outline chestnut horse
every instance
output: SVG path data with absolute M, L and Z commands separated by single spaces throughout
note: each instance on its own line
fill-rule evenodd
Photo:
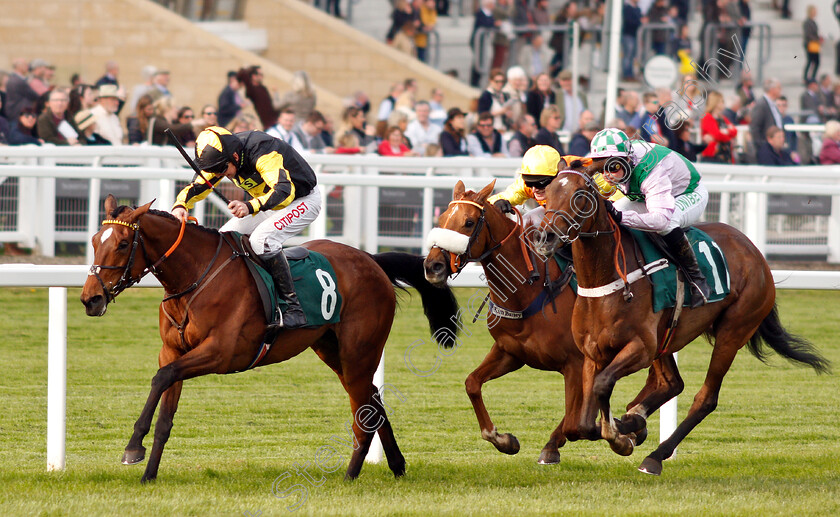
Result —
M 231 373 L 288 360 L 310 347 L 337 375 L 348 394 L 354 417 L 352 427 L 357 446 L 346 470 L 346 479 L 357 478 L 376 429 L 360 427 L 359 408 L 367 412 L 361 423 L 379 420 L 378 430 L 389 466 L 396 477 L 405 473 L 405 461 L 399 449 L 380 396 L 372 382 L 395 316 L 396 300 L 394 288 L 398 281 L 410 284 L 419 290 L 433 334 L 451 345 L 458 323 L 458 307 L 451 290 L 432 287 L 423 277 L 422 257 L 398 253 L 372 255 L 347 246 L 324 240 L 308 242 L 304 247 L 325 255 L 335 270 L 338 291 L 342 298 L 339 323 L 280 332 L 269 351 L 261 357 L 266 322 L 261 300 L 243 258 L 218 231 L 180 222 L 168 213 L 149 209 L 151 202 L 139 208 L 118 207 L 112 195 L 104 203 L 110 218 L 92 240 L 95 252 L 94 264 L 80 296 L 89 316 L 104 316 L 109 302 L 151 270 L 165 289 L 166 295 L 160 306 L 160 333 L 163 343 L 159 356 L 159 369 L 152 380 L 152 388 L 123 455 L 123 464 L 133 464 L 142 461 L 146 453 L 141 441 L 149 431 L 156 406 L 161 403 L 151 454 L 142 482 L 156 479 L 163 449 L 168 438 L 184 380 L 208 374 Z
M 595 429 L 584 435 L 579 429 L 582 398 L 582 376 L 583 356 L 574 343 L 571 332 L 571 316 L 576 297 L 572 289 L 564 285 L 554 287 L 561 292 L 550 303 L 546 300 L 538 313 L 523 319 L 511 319 L 488 316 L 490 333 L 495 341 L 490 351 L 478 367 L 466 379 L 466 390 L 474 408 L 483 438 L 507 455 L 519 452 L 519 441 L 510 433 L 500 434 L 491 420 L 482 398 L 481 389 L 484 383 L 516 370 L 526 364 L 532 368 L 563 373 L 565 385 L 565 415 L 542 450 L 538 462 L 542 464 L 554 464 L 560 461 L 559 449 L 568 440 L 601 438 Z M 458 181 L 453 192 L 453 200 L 440 218 L 438 233 L 429 234 L 434 243 L 425 261 L 426 279 L 436 285 L 445 285 L 447 278 L 469 262 L 481 262 L 490 288 L 490 300 L 496 305 L 516 311 L 523 311 L 543 292 L 545 264 L 538 260 L 533 266 L 539 277 L 530 280 L 524 242 L 524 229 L 487 201 L 495 186 L 495 180 L 477 193 L 465 190 L 463 182 Z M 556 262 L 550 258 L 546 263 L 550 280 L 556 280 L 562 274 Z M 642 429 L 639 436 L 631 436 L 641 444 L 647 431 Z
M 646 280 L 628 284 L 633 297 L 623 296 L 622 288 L 627 288 L 627 272 L 643 265 L 640 257 L 623 256 L 622 251 L 635 249 L 631 236 L 608 215 L 604 202 L 589 174 L 604 163 L 600 159 L 587 169 L 561 171 L 546 190 L 547 206 L 538 248 L 548 255 L 561 243 L 570 242 L 580 288 L 603 288 L 600 292 L 578 297 L 574 305 L 572 328 L 575 342 L 584 355 L 583 378 L 584 399 L 581 421 L 582 429 L 596 429 L 597 411 L 601 412 L 601 436 L 616 447 L 632 450 L 633 445 L 626 435 L 645 427 L 647 417 L 665 402 L 682 391 L 683 382 L 670 353 L 677 352 L 704 332 L 713 344 L 711 361 L 703 386 L 695 398 L 686 417 L 671 436 L 643 461 L 639 468 L 643 472 L 660 475 L 663 460 L 671 456 L 676 447 L 717 405 L 721 384 L 737 352 L 746 344 L 751 353 L 761 360 L 766 359 L 762 342 L 788 360 L 810 366 L 820 373 L 828 371 L 829 363 L 806 341 L 789 334 L 780 323 L 775 303 L 775 287 L 770 269 L 762 254 L 745 235 L 728 225 L 717 223 L 696 225 L 714 239 L 725 256 L 729 267 L 730 292 L 723 300 L 692 309 L 684 308 L 666 354 L 659 348 L 668 326 L 672 309 L 652 313 L 652 288 Z M 611 418 L 610 397 L 617 380 L 651 365 L 658 356 L 661 360 L 651 369 L 646 396 L 627 407 L 627 412 L 618 423 Z M 708 279 L 712 287 L 721 279 Z

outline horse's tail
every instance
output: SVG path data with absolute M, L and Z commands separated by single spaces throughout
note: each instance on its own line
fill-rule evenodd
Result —
M 767 344 L 778 354 L 792 362 L 799 363 L 810 366 L 818 373 L 829 373 L 831 365 L 829 360 L 822 356 L 811 343 L 804 339 L 791 334 L 784 328 L 779 320 L 777 307 L 774 303 L 773 309 L 761 323 L 757 331 L 751 338 L 747 346 L 750 352 L 761 361 L 766 363 L 767 354 L 762 345 Z
M 401 287 L 400 282 L 407 284 L 417 289 L 421 297 L 425 314 L 428 319 L 432 334 L 438 343 L 447 348 L 451 348 L 456 342 L 455 337 L 460 329 L 460 312 L 458 304 L 452 291 L 448 285 L 438 288 L 426 280 L 423 265 L 424 257 L 405 253 L 387 252 L 371 256 L 383 270 L 395 286 Z

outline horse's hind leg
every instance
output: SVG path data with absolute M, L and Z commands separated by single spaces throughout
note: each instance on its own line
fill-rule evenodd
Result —
M 701 390 L 697 393 L 686 417 L 678 426 L 671 436 L 660 444 L 658 448 L 646 458 L 639 467 L 640 471 L 651 474 L 657 475 L 661 474 L 663 461 L 671 456 L 679 443 L 708 415 L 716 408 L 722 381 L 729 369 L 738 351 L 749 338 L 757 330 L 757 326 L 744 326 L 742 320 L 738 322 L 720 326 L 715 341 L 715 346 L 712 353 L 708 372 Z
M 398 446 L 388 416 L 389 403 L 383 401 L 383 391 L 379 391 L 374 387 L 375 392 L 372 398 L 373 406 L 379 409 L 379 414 L 383 420 L 379 427 L 378 432 L 389 467 L 393 472 L 395 477 L 400 477 L 405 474 L 406 461 Z M 402 398 L 403 402 L 406 399 Z
M 627 407 L 627 412 L 617 425 L 621 434 L 638 433 L 646 428 L 646 419 L 657 410 L 666 402 L 681 393 L 685 387 L 672 354 L 667 354 L 654 361 L 650 369 L 646 384 L 639 394 Z M 639 440 L 636 445 L 640 445 L 643 441 Z
M 493 444 L 499 451 L 508 454 L 516 454 L 519 450 L 519 442 L 511 433 L 499 434 L 492 422 L 485 406 L 481 392 L 482 385 L 488 381 L 500 377 L 512 371 L 519 369 L 523 364 L 520 360 L 500 349 L 499 344 L 495 344 L 479 366 L 468 376 L 465 382 L 466 390 L 474 408 L 481 431 L 482 437 Z

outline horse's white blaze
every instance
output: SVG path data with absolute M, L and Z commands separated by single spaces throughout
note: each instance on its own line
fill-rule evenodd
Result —
M 562 178 L 558 180 L 558 182 L 559 184 L 564 187 L 567 185 L 568 181 L 568 179 L 566 178 Z
M 101 236 L 101 243 L 103 243 L 104 244 L 107 239 L 113 234 L 113 228 L 109 228 L 105 230 Z

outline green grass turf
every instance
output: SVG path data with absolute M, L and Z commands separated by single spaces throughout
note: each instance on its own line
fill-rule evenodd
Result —
M 386 465 L 365 465 L 356 483 L 342 481 L 349 454 L 342 450 L 343 465 L 315 488 L 295 473 L 280 485 L 308 484 L 308 498 L 295 515 L 496 515 L 529 514 L 586 515 L 836 515 L 840 509 L 840 446 L 833 426 L 840 402 L 838 375 L 820 376 L 773 356 L 768 367 L 742 350 L 725 381 L 718 408 L 679 446 L 677 459 L 666 462 L 661 478 L 640 474 L 635 468 L 658 442 L 658 415 L 649 419 L 650 437 L 630 458 L 615 456 L 604 442 L 574 442 L 561 449 L 562 464 L 548 467 L 535 464 L 540 450 L 563 414 L 562 376 L 525 368 L 486 385 L 484 395 L 491 416 L 501 432 L 513 432 L 523 445 L 518 456 L 504 456 L 482 439 L 462 382 L 490 348 L 490 337 L 481 323 L 466 326 L 472 335 L 427 378 L 415 377 L 403 362 L 405 349 L 417 339 L 431 340 L 416 296 L 404 299 L 386 350 L 386 380 L 402 392 L 405 402 L 391 396 L 395 434 L 407 461 L 407 476 L 395 481 Z M 74 288 L 68 294 L 67 470 L 60 473 L 46 473 L 47 289 L 0 289 L 0 401 L 0 515 L 286 515 L 295 498 L 277 499 L 271 492 L 273 480 L 297 464 L 313 461 L 318 448 L 340 435 L 350 415 L 347 397 L 332 372 L 309 351 L 285 363 L 231 376 L 210 376 L 187 381 L 156 483 L 144 486 L 138 483 L 145 464 L 127 467 L 118 463 L 157 367 L 159 289 L 134 289 L 123 293 L 104 318 L 86 318 Z M 840 292 L 786 292 L 779 293 L 780 314 L 788 329 L 807 337 L 840 368 L 840 345 L 836 340 Z M 711 348 L 700 340 L 680 353 L 679 363 L 687 388 L 680 400 L 681 418 L 703 380 Z M 618 383 L 613 399 L 617 414 L 643 385 L 642 373 Z M 429 344 L 417 347 L 412 355 L 418 369 L 432 366 L 436 349 Z M 463 304 L 475 289 L 458 291 Z M 144 444 L 151 449 L 151 433 Z

